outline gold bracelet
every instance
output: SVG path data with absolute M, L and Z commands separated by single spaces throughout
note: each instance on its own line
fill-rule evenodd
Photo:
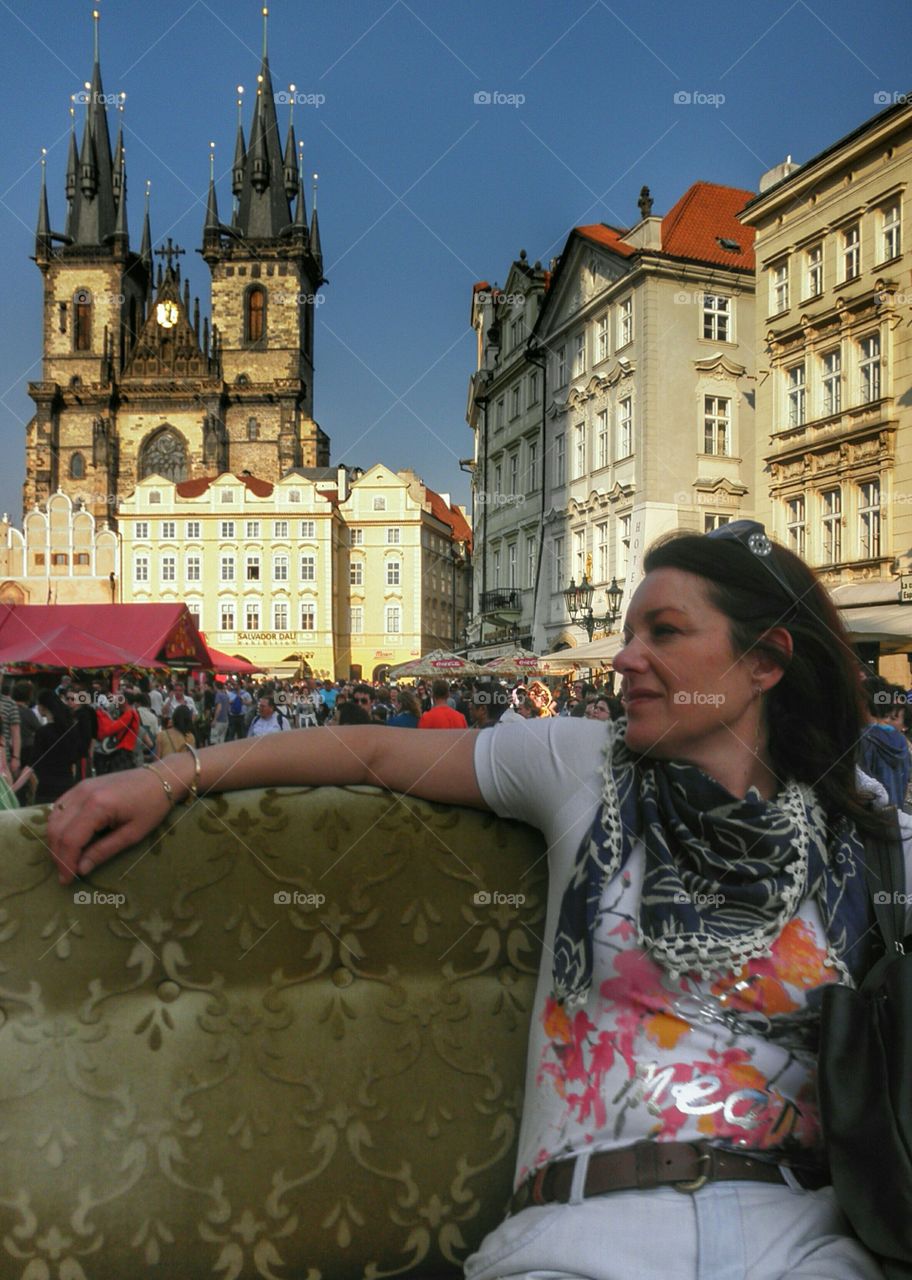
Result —
M 189 752 L 193 758 L 195 766 L 193 780 L 188 786 L 188 792 L 184 799 L 183 803 L 190 803 L 191 799 L 199 799 L 199 787 L 201 776 L 201 764 L 198 752 L 194 746 L 189 743 L 185 743 L 181 750 Z
M 146 763 L 141 766 L 143 769 L 148 770 L 158 779 L 162 786 L 169 802 L 169 805 L 172 809 L 176 803 L 173 792 L 173 789 L 169 781 L 150 763 Z

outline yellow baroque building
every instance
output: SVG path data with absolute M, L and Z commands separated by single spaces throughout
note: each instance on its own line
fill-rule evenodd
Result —
M 123 600 L 130 602 L 185 601 L 211 647 L 245 658 L 273 674 L 292 677 L 303 671 L 322 678 L 380 678 L 391 667 L 434 647 L 450 646 L 464 633 L 471 534 L 463 511 L 426 486 L 412 472 L 395 473 L 378 463 L 366 472 L 329 468 L 297 468 L 275 483 L 249 475 L 228 473 L 176 483 L 159 476 L 146 477 L 117 508 L 123 560 Z

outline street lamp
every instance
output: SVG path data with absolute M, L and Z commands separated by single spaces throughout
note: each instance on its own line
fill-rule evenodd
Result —
M 606 591 L 606 614 L 599 618 L 595 617 L 592 610 L 592 602 L 594 590 L 585 573 L 579 586 L 572 577 L 570 584 L 563 592 L 571 621 L 585 629 L 590 643 L 596 627 L 603 628 L 608 635 L 619 617 L 623 592 L 615 577 Z

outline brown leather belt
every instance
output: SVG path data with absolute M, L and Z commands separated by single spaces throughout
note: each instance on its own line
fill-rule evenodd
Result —
M 629 1147 L 590 1155 L 583 1193 L 585 1198 L 622 1190 L 649 1189 L 669 1185 L 682 1192 L 693 1193 L 709 1181 L 746 1180 L 785 1184 L 780 1164 L 703 1143 L 641 1141 Z M 569 1202 L 576 1158 L 546 1164 L 523 1183 L 513 1195 L 509 1211 L 514 1214 L 529 1206 Z M 791 1168 L 802 1188 L 817 1189 L 829 1183 L 829 1176 L 821 1170 L 809 1171 Z

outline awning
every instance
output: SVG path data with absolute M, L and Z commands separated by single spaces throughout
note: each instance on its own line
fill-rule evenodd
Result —
M 33 665 L 62 669 L 157 668 L 163 666 L 206 666 L 208 655 L 190 612 L 184 604 L 0 605 L 0 666 Z
M 549 663 L 553 668 L 574 667 L 594 667 L 609 664 L 624 645 L 623 637 L 619 634 L 612 634 L 587 644 L 564 650 L 546 656 Z
M 912 605 L 901 605 L 895 603 L 843 609 L 839 610 L 840 616 L 853 641 L 866 642 L 877 642 L 886 650 L 892 652 L 912 652 Z
M 210 659 L 206 669 L 210 669 L 220 674 L 233 675 L 262 673 L 264 668 L 256 666 L 245 659 L 223 653 L 211 646 L 207 646 Z

